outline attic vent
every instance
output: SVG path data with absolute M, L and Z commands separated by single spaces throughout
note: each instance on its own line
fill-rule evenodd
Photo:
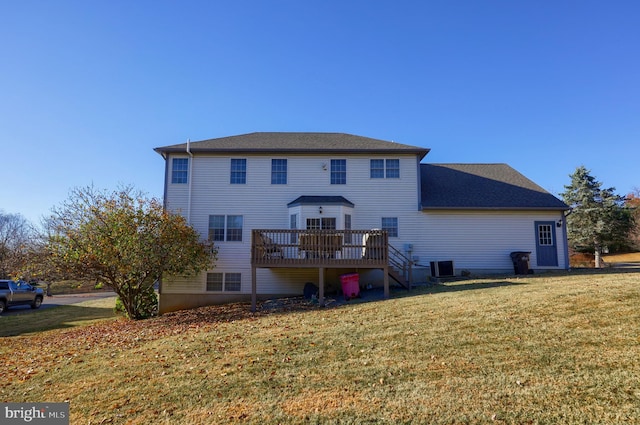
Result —
M 444 261 L 430 262 L 431 274 L 434 277 L 450 277 L 455 276 L 454 269 L 454 264 L 452 260 L 447 260 L 449 261 Z

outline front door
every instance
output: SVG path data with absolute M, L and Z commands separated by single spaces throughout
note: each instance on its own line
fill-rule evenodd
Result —
M 545 222 L 539 221 L 541 222 L 535 222 L 536 236 L 536 243 L 537 265 L 540 266 L 558 266 L 558 262 L 557 247 L 555 233 L 555 222 L 551 221 Z

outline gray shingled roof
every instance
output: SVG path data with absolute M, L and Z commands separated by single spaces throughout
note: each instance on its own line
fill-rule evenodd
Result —
M 341 196 L 301 196 L 296 199 L 288 204 L 286 205 L 289 207 L 301 205 L 342 205 L 347 206 L 353 208 L 354 204 L 345 198 Z
M 421 164 L 421 197 L 423 209 L 513 209 L 568 210 L 568 206 L 563 202 L 506 164 Z
M 370 138 L 342 133 L 276 132 L 257 132 L 247 134 L 190 142 L 190 152 L 195 153 L 215 152 L 236 153 L 248 152 L 252 153 L 267 152 L 311 153 L 309 152 L 342 153 L 376 152 L 388 154 L 393 153 L 410 153 L 418 155 L 421 159 L 428 153 L 430 149 Z M 167 153 L 186 152 L 187 143 L 155 148 L 155 151 L 161 154 Z

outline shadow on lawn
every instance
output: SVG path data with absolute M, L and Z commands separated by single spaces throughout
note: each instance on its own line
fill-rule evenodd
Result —
M 320 307 L 318 303 L 300 296 L 259 300 L 256 313 L 251 313 L 249 303 L 237 303 L 202 307 L 191 310 L 185 310 L 168 313 L 147 322 L 147 326 L 155 325 L 160 326 L 172 322 L 178 322 L 187 327 L 194 326 L 203 323 L 211 323 L 232 322 L 237 320 L 254 319 L 261 316 L 287 314 L 336 308 L 356 304 L 384 301 L 384 293 L 382 288 L 361 290 L 361 297 L 352 299 L 348 301 L 339 293 L 331 292 L 326 293 L 326 307 Z M 638 270 L 608 269 L 603 270 L 586 269 L 568 271 L 539 273 L 521 276 L 507 275 L 477 276 L 447 279 L 441 284 L 432 283 L 415 285 L 411 291 L 399 287 L 391 286 L 390 299 L 394 299 L 431 294 L 487 289 L 530 284 L 532 279 L 543 278 L 550 278 L 580 274 L 584 275 L 626 273 L 638 273 Z
M 77 326 L 79 322 L 84 322 L 111 318 L 115 316 L 112 308 L 88 307 L 73 305 L 63 305 L 35 311 L 31 311 L 27 309 L 23 312 L 18 308 L 10 309 L 11 314 L 3 314 L 0 318 L 0 337 L 17 336 L 49 330 L 71 328 Z
M 425 293 L 430 294 L 454 292 L 474 290 L 478 290 L 496 288 L 508 286 L 512 286 L 527 285 L 529 282 L 521 281 L 502 280 L 504 281 L 473 282 L 465 283 L 452 282 L 443 284 L 438 284 L 428 285 L 422 289 L 416 288 L 416 295 Z M 406 296 L 412 296 L 411 291 Z
M 470 290 L 486 289 L 509 286 L 530 284 L 530 280 L 555 278 L 559 277 L 608 275 L 627 274 L 636 274 L 640 272 L 640 267 L 632 268 L 621 268 L 610 267 L 601 269 L 585 268 L 574 268 L 568 271 L 548 271 L 524 275 L 513 276 L 503 275 L 497 275 L 475 276 L 463 278 L 455 278 L 443 279 L 440 283 L 436 283 L 423 285 L 416 285 L 414 290 L 404 294 L 397 292 L 394 297 L 411 296 L 413 295 L 463 291 Z M 477 281 L 482 279 L 482 283 Z

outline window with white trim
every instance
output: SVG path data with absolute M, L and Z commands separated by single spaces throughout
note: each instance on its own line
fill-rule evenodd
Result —
M 399 159 L 370 159 L 370 178 L 400 178 L 400 166 Z
M 345 214 L 344 217 L 345 242 L 347 244 L 351 244 L 352 242 L 352 235 L 350 231 L 352 230 L 352 218 L 351 214 Z
M 346 184 L 347 177 L 346 172 L 346 159 L 331 159 L 331 169 L 330 184 Z
M 243 215 L 209 215 L 209 240 L 214 241 L 242 241 L 243 223 Z
M 291 214 L 290 217 L 290 230 L 294 230 L 298 229 L 298 214 Z M 290 243 L 294 244 L 297 243 L 297 234 L 295 233 L 291 233 L 290 242 Z
M 241 273 L 231 273 L 211 272 L 207 273 L 206 290 L 209 292 L 241 292 Z
M 271 184 L 277 185 L 283 184 L 287 184 L 287 159 L 272 159 L 271 174 Z
M 246 184 L 246 159 L 238 159 L 232 158 L 230 166 L 230 184 Z
M 552 225 L 546 224 L 538 224 L 538 230 L 539 246 L 554 246 L 553 239 L 553 232 L 552 234 L 553 229 Z
M 382 217 L 381 222 L 381 229 L 388 232 L 388 237 L 398 237 L 398 217 Z
M 184 184 L 188 183 L 188 176 L 189 158 L 172 158 L 171 184 Z
M 225 286 L 224 291 L 230 291 L 239 292 L 241 289 L 241 273 L 225 273 L 225 280 L 224 284 Z
M 223 278 L 224 274 L 216 272 L 217 273 L 207 273 L 206 290 L 209 291 L 223 291 Z
M 385 174 L 386 172 L 385 177 L 388 178 L 399 178 L 400 176 L 400 168 L 399 159 L 386 159 L 385 162 L 385 168 L 386 166 Z
M 322 218 L 307 218 L 306 223 L 306 230 L 318 230 L 322 229 L 331 230 L 336 230 L 336 217 L 324 217 Z
M 371 159 L 370 162 L 370 178 L 384 178 L 385 173 L 384 160 L 385 159 Z

